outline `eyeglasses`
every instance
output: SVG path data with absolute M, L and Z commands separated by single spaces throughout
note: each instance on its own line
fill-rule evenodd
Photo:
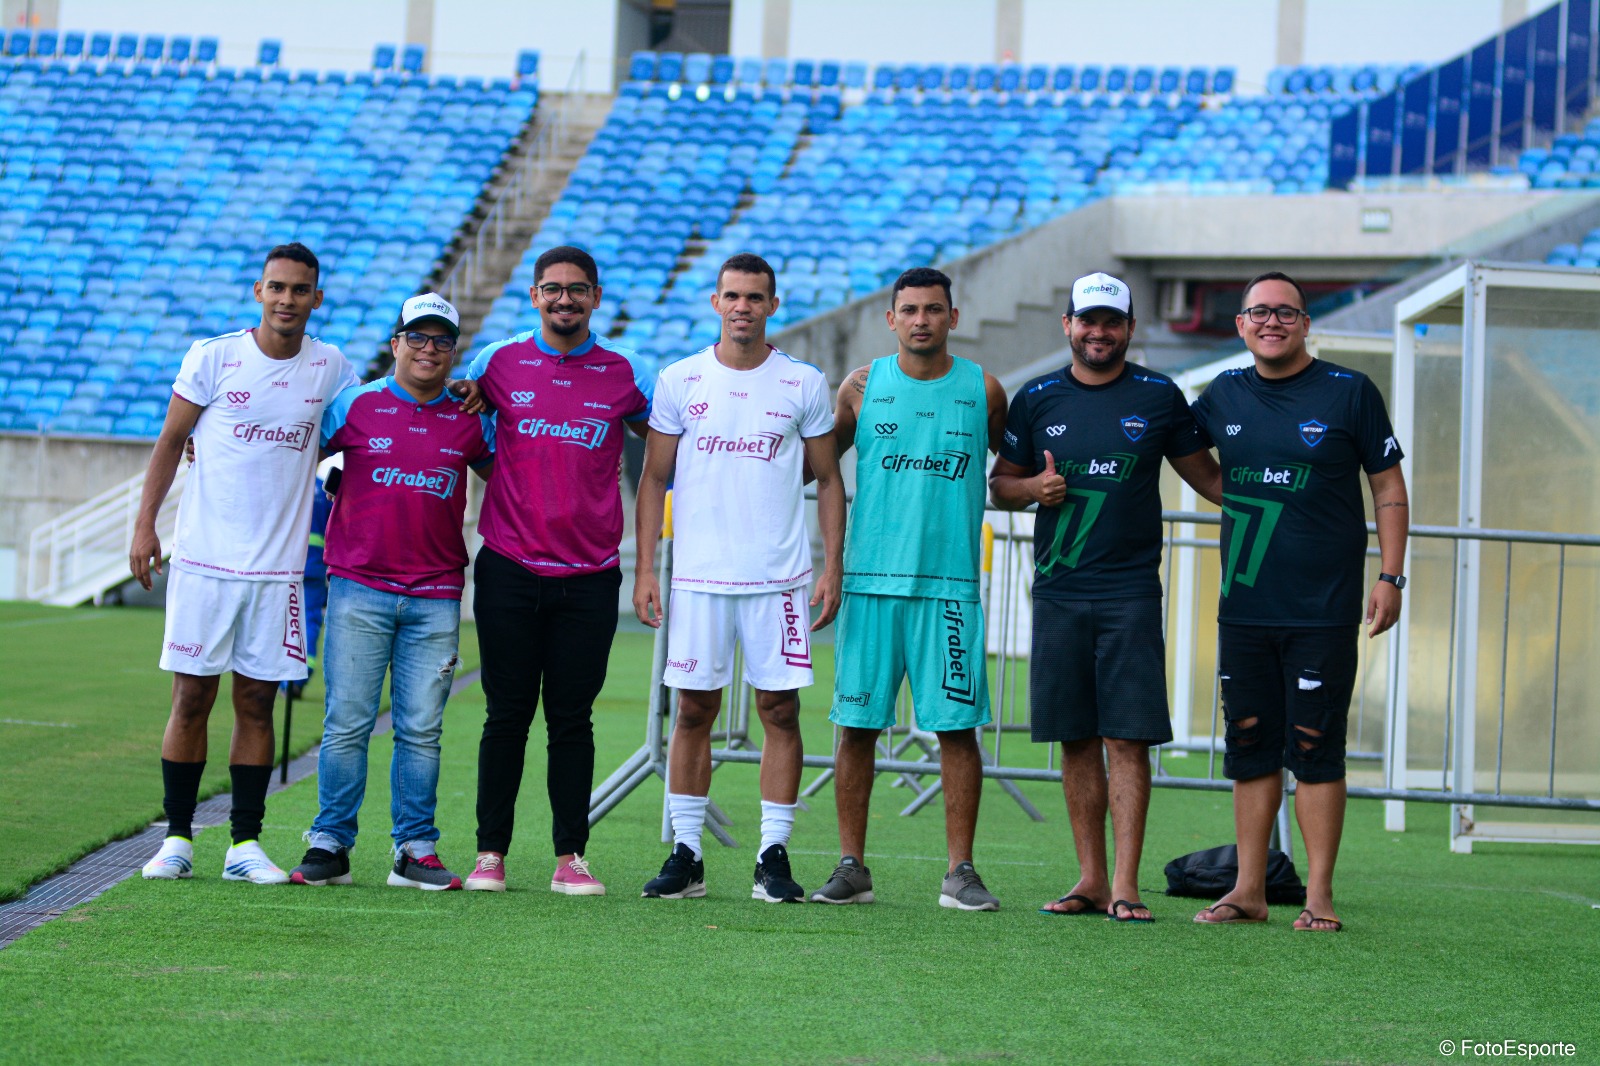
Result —
M 575 283 L 564 286 L 553 282 L 537 286 L 537 291 L 548 301 L 554 302 L 560 299 L 563 293 L 569 295 L 572 299 L 580 301 L 585 299 L 593 292 L 595 287 L 586 283 Z
M 1263 305 L 1257 305 L 1245 309 L 1240 313 L 1256 324 L 1264 324 L 1274 316 L 1281 325 L 1294 325 L 1301 317 L 1306 316 L 1306 312 L 1294 307 L 1287 306 L 1271 307 Z
M 396 336 L 403 337 L 408 346 L 414 350 L 423 350 L 431 341 L 436 351 L 442 353 L 450 353 L 455 351 L 457 346 L 457 338 L 443 335 L 433 335 L 412 331 L 408 331 Z

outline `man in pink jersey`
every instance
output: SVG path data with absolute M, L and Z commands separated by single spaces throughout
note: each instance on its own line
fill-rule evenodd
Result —
M 327 405 L 357 378 L 339 350 L 305 335 L 307 320 L 322 301 L 317 258 L 299 243 L 272 248 L 253 292 L 263 311 L 257 327 L 194 343 L 182 362 L 164 425 L 149 462 L 130 552 L 130 570 L 147 590 L 164 554 L 154 524 L 191 433 L 198 453 L 180 504 L 169 579 L 162 668 L 174 673 L 171 711 L 161 749 L 169 834 L 142 874 L 149 879 L 185 878 L 192 875 L 192 821 L 207 754 L 207 725 L 223 672 L 232 671 L 235 718 L 230 753 L 233 844 L 225 860 L 223 878 L 263 884 L 286 883 L 288 876 L 268 859 L 258 843 L 273 755 L 273 709 L 278 683 L 307 677 L 302 584 L 317 452 L 317 429 Z
M 619 551 L 623 520 L 618 478 L 624 426 L 644 435 L 653 383 L 637 356 L 590 333 L 589 320 L 601 297 L 597 265 L 585 251 L 564 245 L 539 256 L 530 293 L 542 321 L 539 327 L 484 347 L 465 372 L 470 392 L 496 410 L 496 473 L 487 488 L 478 528 L 485 541 L 474 566 L 475 611 L 487 708 L 479 755 L 477 863 L 465 886 L 468 890 L 505 890 L 504 862 L 511 840 L 529 730 L 542 695 L 547 731 L 547 779 L 556 867 L 550 890 L 571 895 L 604 895 L 605 886 L 590 873 L 585 858 L 594 762 L 592 706 L 603 684 L 618 619 Z
M 351 884 L 349 851 L 356 844 L 357 816 L 366 786 L 368 742 L 379 712 L 385 673 L 391 674 L 394 750 L 390 768 L 394 861 L 388 884 L 427 890 L 460 889 L 463 882 L 437 858 L 436 794 L 443 715 L 456 665 L 461 597 L 468 556 L 462 533 L 468 468 L 485 477 L 493 455 L 490 419 L 464 413 L 461 402 L 444 390 L 460 333 L 457 310 L 437 294 L 429 293 L 406 300 L 392 344 L 394 375 L 341 392 L 321 421 L 323 448 L 344 455 L 343 473 L 326 534 L 325 558 L 329 571 L 327 649 L 323 659 L 327 690 L 324 732 L 318 759 L 319 812 L 307 836 L 308 850 L 290 877 L 298 885 Z
M 701 841 L 711 775 L 711 729 L 719 712 L 723 688 L 732 683 L 734 642 L 743 649 L 743 680 L 753 686 L 763 730 L 760 841 L 751 897 L 773 903 L 804 901 L 804 891 L 793 878 L 788 853 L 802 764 L 798 690 L 813 683 L 809 632 L 830 624 L 840 604 L 845 505 L 832 435 L 834 418 L 824 373 L 766 344 L 766 323 L 778 304 L 773 268 L 759 256 L 739 253 L 722 264 L 712 304 L 722 319 L 721 342 L 663 369 L 658 381 L 638 499 L 634 611 L 646 625 L 660 626 L 663 606 L 653 563 L 668 480 L 674 478 L 674 560 L 665 684 L 679 690 L 680 703 L 669 753 L 668 805 L 675 846 L 658 875 L 644 886 L 643 897 L 677 899 L 706 895 Z M 817 478 L 819 521 L 826 557 L 808 604 L 822 609 L 813 625 L 806 598 L 814 573 L 801 486 L 806 461 Z

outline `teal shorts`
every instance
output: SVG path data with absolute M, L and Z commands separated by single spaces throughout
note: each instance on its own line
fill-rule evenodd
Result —
M 897 697 L 903 680 L 909 680 L 917 727 L 933 732 L 971 729 L 991 722 L 986 663 L 984 619 L 980 604 L 972 601 L 846 593 L 835 626 L 835 693 L 829 720 L 841 726 L 880 730 L 895 724 Z

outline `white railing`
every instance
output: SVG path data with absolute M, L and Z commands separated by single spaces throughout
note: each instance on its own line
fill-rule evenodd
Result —
M 505 246 L 508 217 L 521 217 L 534 188 L 542 184 L 552 163 L 565 145 L 576 112 L 585 106 L 587 95 L 584 77 L 585 53 L 579 52 L 558 106 L 539 109 L 539 131 L 512 160 L 512 175 L 471 239 L 436 290 L 452 303 L 458 303 L 458 295 L 475 291 L 482 282 L 487 254 L 500 251 Z
M 145 478 L 141 473 L 36 527 L 30 534 L 26 575 L 27 598 L 54 605 L 69 606 L 97 599 L 129 578 L 128 555 Z M 157 518 L 156 529 L 165 549 L 170 551 L 174 536 L 178 504 L 187 481 L 188 465 L 181 463 Z

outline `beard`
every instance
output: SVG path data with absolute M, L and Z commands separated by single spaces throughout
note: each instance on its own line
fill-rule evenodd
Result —
M 569 337 L 584 329 L 587 324 L 582 318 L 578 318 L 569 325 L 562 325 L 554 321 L 549 324 L 549 331 L 559 336 Z M 579 310 L 575 308 L 567 309 L 551 308 L 552 317 L 558 313 L 572 313 Z
M 1088 343 L 1073 341 L 1070 344 L 1074 360 L 1087 368 L 1094 370 L 1102 370 L 1118 365 L 1124 360 L 1131 340 L 1125 340 L 1103 355 L 1091 356 L 1088 352 Z

